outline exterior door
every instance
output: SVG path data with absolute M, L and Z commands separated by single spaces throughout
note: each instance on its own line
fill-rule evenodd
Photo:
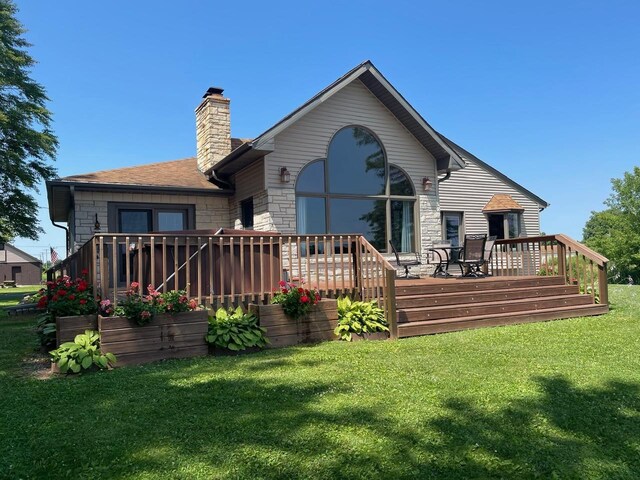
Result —
M 21 284 L 21 266 L 12 266 L 11 269 L 11 279 L 17 284 Z
M 443 212 L 443 224 L 442 228 L 443 232 L 443 238 L 451 243 L 451 247 L 457 247 L 461 245 L 462 231 L 462 213 L 458 212 Z

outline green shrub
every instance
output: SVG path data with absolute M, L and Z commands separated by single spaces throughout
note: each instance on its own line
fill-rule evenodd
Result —
M 72 372 L 77 373 L 84 369 L 88 369 L 94 366 L 100 369 L 104 369 L 114 365 L 117 358 L 111 353 L 102 354 L 99 348 L 99 343 L 100 335 L 97 331 L 86 330 L 84 334 L 80 334 L 75 337 L 73 342 L 65 342 L 57 349 L 50 352 L 52 360 L 60 369 L 62 373 Z
M 389 331 L 383 309 L 374 301 L 365 302 L 361 301 L 353 301 L 348 297 L 337 299 L 338 311 L 338 325 L 334 331 L 342 340 L 351 341 L 353 334 L 367 334 L 371 333 Z
M 52 314 L 49 312 L 45 311 L 37 315 L 36 320 L 35 329 L 39 339 L 40 345 L 48 349 L 55 347 L 56 343 L 56 332 L 57 330 L 55 321 Z
M 208 343 L 218 347 L 236 351 L 245 350 L 246 348 L 257 347 L 262 348 L 269 342 L 265 335 L 266 330 L 258 325 L 258 319 L 254 314 L 246 313 L 239 307 L 235 309 L 231 308 L 227 310 L 221 307 L 209 316 L 209 329 L 206 338 Z

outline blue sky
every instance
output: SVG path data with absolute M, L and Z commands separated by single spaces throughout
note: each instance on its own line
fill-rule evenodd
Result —
M 195 154 L 194 109 L 208 86 L 222 86 L 232 101 L 232 135 L 239 137 L 255 136 L 361 61 L 369 59 L 435 128 L 552 204 L 542 215 L 542 229 L 548 233 L 566 233 L 578 239 L 591 210 L 600 210 L 610 191 L 610 179 L 630 170 L 640 161 L 640 1 L 544 1 L 304 2 L 124 1 L 94 2 L 59 0 L 55 2 L 18 0 L 19 18 L 28 30 L 32 54 L 39 62 L 32 75 L 47 88 L 60 147 L 56 163 L 60 176 L 186 157 Z M 49 244 L 63 251 L 64 233 L 51 225 L 46 208 L 40 214 L 46 233 L 38 242 L 17 239 L 14 244 L 38 256 Z M 47 206 L 43 186 L 39 199 L 42 208 Z

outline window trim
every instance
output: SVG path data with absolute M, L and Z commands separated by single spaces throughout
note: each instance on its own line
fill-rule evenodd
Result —
M 143 202 L 107 202 L 108 222 L 108 228 L 109 232 L 120 233 L 130 233 L 128 232 L 120 232 L 118 215 L 120 210 L 151 210 L 151 232 L 157 232 L 158 228 L 158 218 L 157 214 L 159 211 L 168 212 L 186 212 L 187 224 L 185 230 L 193 230 L 196 228 L 195 215 L 195 206 L 192 204 L 167 204 Z
M 359 124 L 349 124 L 336 130 L 331 137 L 325 149 L 325 157 L 313 159 L 307 163 L 299 170 L 294 187 L 296 202 L 296 214 L 297 212 L 297 197 L 308 197 L 323 198 L 325 206 L 325 229 L 329 235 L 331 214 L 330 199 L 377 200 L 385 200 L 385 245 L 380 251 L 385 252 L 389 251 L 388 242 L 392 237 L 391 206 L 391 201 L 406 201 L 413 202 L 413 247 L 415 251 L 419 250 L 419 234 L 420 230 L 419 215 L 420 206 L 416 187 L 411 177 L 405 169 L 389 161 L 386 149 L 382 141 L 371 129 Z M 328 155 L 331 144 L 336 135 L 342 131 L 350 128 L 359 128 L 365 130 L 374 137 L 380 146 L 384 156 L 385 181 L 384 194 L 363 194 L 333 193 L 329 192 L 329 172 Z M 320 161 L 324 162 L 324 192 L 307 192 L 298 190 L 298 182 L 307 168 Z M 408 180 L 413 192 L 412 196 L 391 195 L 390 171 L 392 167 L 398 169 Z M 296 231 L 298 230 L 296 222 Z

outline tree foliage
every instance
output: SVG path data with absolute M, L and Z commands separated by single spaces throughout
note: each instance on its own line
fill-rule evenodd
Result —
M 23 37 L 25 30 L 16 18 L 17 9 L 10 0 L 0 0 L 0 206 L 0 241 L 7 241 L 15 237 L 37 238 L 43 231 L 39 224 L 37 216 L 38 206 L 33 194 L 41 180 L 52 178 L 55 174 L 55 169 L 47 162 L 54 159 L 57 147 L 57 140 L 51 129 L 51 114 L 46 107 L 47 97 L 44 88 L 28 76 L 35 62 L 26 49 L 31 46 Z
M 605 203 L 608 208 L 600 212 L 592 212 L 583 230 L 583 239 L 586 245 L 609 258 L 610 262 L 609 268 L 610 276 L 614 281 L 625 282 L 629 275 L 636 281 L 640 278 L 640 168 L 635 166 L 633 172 L 626 172 L 621 179 L 612 179 L 612 193 Z

